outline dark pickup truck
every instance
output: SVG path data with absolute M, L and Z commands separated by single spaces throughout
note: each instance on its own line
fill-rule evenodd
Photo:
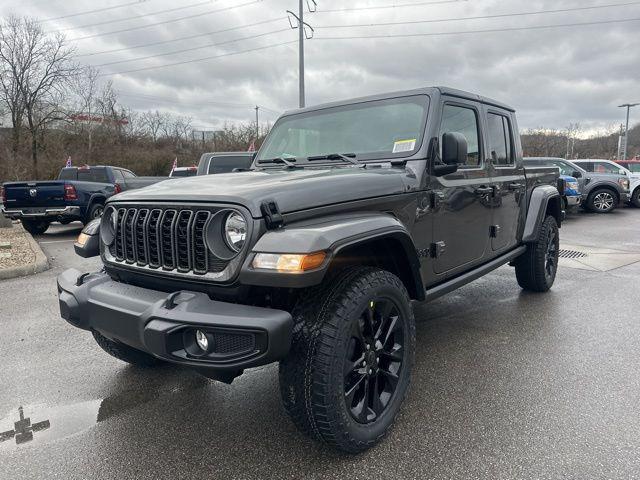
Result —
M 251 166 L 255 157 L 255 152 L 209 152 L 201 155 L 197 168 L 197 175 L 202 175 L 226 173 L 237 171 L 248 170 Z
M 524 169 L 515 111 L 507 105 L 470 93 L 439 87 L 413 90 L 339 102 L 288 112 L 277 120 L 248 172 L 198 176 L 166 182 L 108 199 L 102 219 L 89 225 L 77 245 L 86 255 L 101 255 L 104 268 L 87 274 L 71 268 L 57 277 L 61 316 L 76 327 L 90 331 L 100 347 L 114 357 L 133 364 L 149 366 L 169 362 L 189 367 L 211 378 L 229 383 L 245 369 L 278 361 L 281 398 L 285 409 L 300 431 L 343 451 L 359 452 L 377 443 L 391 426 L 407 394 L 417 345 L 412 301 L 431 301 L 506 264 L 513 265 L 518 283 L 525 290 L 545 292 L 553 285 L 558 266 L 559 228 L 563 217 L 556 167 Z
M 144 187 L 168 178 L 166 177 L 138 177 L 131 171 L 120 167 L 104 166 L 84 167 L 66 167 L 61 169 L 57 180 L 45 181 L 11 182 L 3 184 L 3 202 L 2 213 L 12 219 L 20 219 L 25 229 L 33 234 L 40 234 L 45 232 L 53 220 L 64 224 L 78 220 L 85 223 L 101 215 L 107 199 L 117 192 Z

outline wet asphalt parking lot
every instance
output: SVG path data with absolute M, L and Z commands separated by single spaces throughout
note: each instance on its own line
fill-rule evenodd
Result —
M 610 269 L 561 268 L 553 290 L 547 294 L 521 293 L 511 267 L 504 267 L 429 305 L 416 306 L 418 348 L 411 392 L 390 435 L 378 447 L 357 456 L 339 455 L 298 434 L 280 407 L 276 365 L 250 370 L 229 386 L 212 381 L 171 365 L 153 370 L 132 368 L 103 353 L 88 333 L 71 327 L 59 317 L 54 277 L 70 266 L 87 271 L 98 267 L 99 260 L 76 257 L 71 246 L 81 225 L 54 226 L 38 239 L 54 268 L 38 275 L 0 282 L 0 432 L 13 431 L 21 415 L 33 428 L 23 436 L 0 437 L 0 479 L 19 479 L 294 478 L 575 479 L 640 479 L 640 262 L 640 210 L 625 208 L 608 215 L 582 214 L 570 216 L 561 230 L 562 244 L 620 250 L 616 257 L 629 264 Z

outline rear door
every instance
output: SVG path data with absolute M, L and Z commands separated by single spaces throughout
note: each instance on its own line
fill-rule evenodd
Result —
M 510 112 L 485 106 L 487 130 L 487 156 L 490 160 L 490 167 L 491 184 L 493 188 L 492 211 L 492 224 L 489 231 L 492 250 L 496 252 L 514 247 L 518 243 L 517 238 L 519 227 L 523 219 L 526 184 L 523 165 L 520 157 L 517 153 L 512 116 Z
M 433 268 L 437 275 L 445 277 L 472 267 L 483 260 L 488 248 L 491 217 L 491 206 L 488 200 L 488 195 L 491 190 L 489 177 L 485 160 L 481 121 L 481 107 L 478 102 L 453 99 L 446 100 L 442 107 L 439 137 L 448 132 L 457 132 L 464 135 L 468 144 L 468 154 L 466 163 L 460 166 L 456 172 L 442 177 L 432 177 L 431 188 L 434 200 L 432 256 L 434 255 Z

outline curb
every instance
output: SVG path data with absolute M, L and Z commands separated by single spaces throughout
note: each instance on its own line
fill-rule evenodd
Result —
M 3 280 L 40 273 L 49 269 L 50 267 L 46 256 L 35 239 L 28 232 L 24 231 L 25 234 L 30 246 L 36 257 L 34 262 L 27 264 L 0 270 L 0 280 Z

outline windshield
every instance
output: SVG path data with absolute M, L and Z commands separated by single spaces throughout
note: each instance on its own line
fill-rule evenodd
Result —
M 428 110 L 428 97 L 424 95 L 409 96 L 347 105 L 287 116 L 277 122 L 260 151 L 257 160 L 280 158 L 303 158 L 336 154 L 355 154 L 359 160 L 376 160 L 410 156 L 417 151 L 421 144 Z
M 573 174 L 576 170 L 577 169 L 572 166 L 564 162 L 558 161 L 552 161 L 548 164 L 558 167 L 560 170 L 561 174 L 568 176 L 573 176 Z

